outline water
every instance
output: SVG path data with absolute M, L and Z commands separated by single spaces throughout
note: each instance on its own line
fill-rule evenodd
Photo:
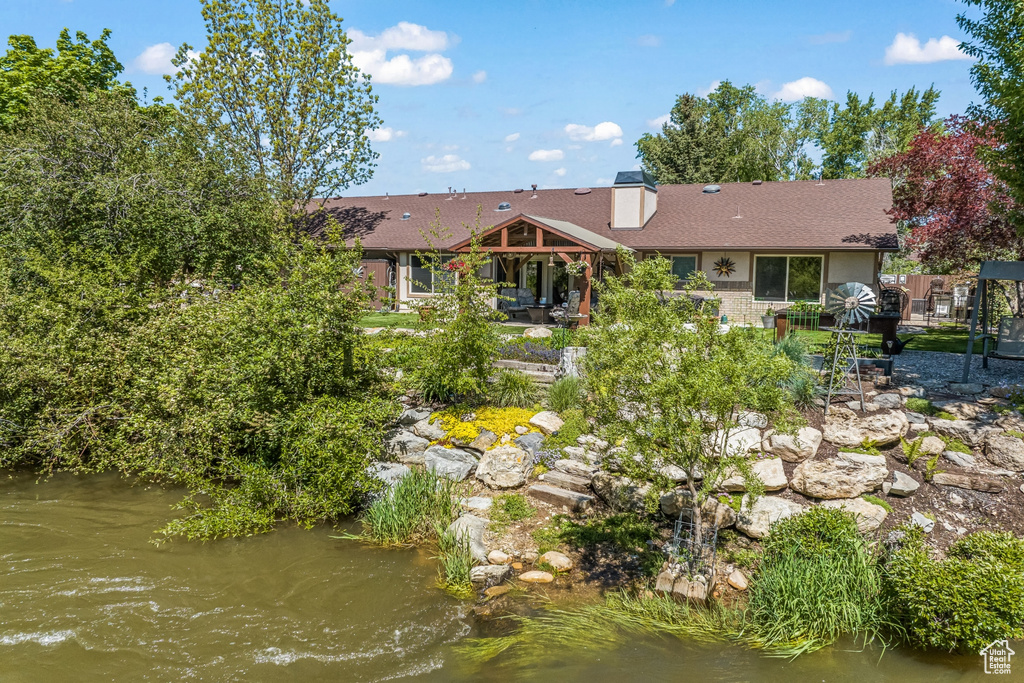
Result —
M 451 681 L 685 681 L 885 681 L 937 683 L 983 679 L 980 657 L 944 658 L 905 652 L 849 652 L 836 647 L 791 662 L 768 659 L 740 647 L 690 645 L 673 639 L 634 638 L 615 648 L 554 652 L 542 663 L 499 658 L 481 668 L 468 664 L 454 645 L 481 632 L 470 616 L 472 607 L 435 589 L 436 567 L 425 551 L 376 549 L 330 538 L 335 529 L 284 529 L 265 536 L 200 544 L 183 542 L 153 545 L 154 531 L 168 520 L 181 492 L 127 484 L 116 477 L 59 475 L 39 485 L 29 475 L 0 475 L 0 681 L 243 681 L 312 680 L 361 681 L 396 680 Z

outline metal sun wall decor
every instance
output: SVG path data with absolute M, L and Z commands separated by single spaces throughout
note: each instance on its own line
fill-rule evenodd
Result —
M 715 273 L 721 277 L 730 277 L 735 271 L 735 262 L 731 259 L 723 255 L 720 259 L 714 262 L 713 267 Z

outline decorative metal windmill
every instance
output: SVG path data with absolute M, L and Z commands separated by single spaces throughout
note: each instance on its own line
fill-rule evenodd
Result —
M 867 285 L 857 282 L 848 282 L 827 293 L 825 306 L 827 311 L 835 316 L 836 324 L 834 330 L 837 336 L 835 349 L 833 354 L 829 384 L 825 407 L 826 416 L 833 395 L 847 394 L 859 396 L 862 411 L 866 410 L 860 373 L 860 366 L 854 335 L 864 333 L 851 327 L 867 320 L 874 310 L 876 298 L 874 293 Z M 855 376 L 856 390 L 851 386 L 847 387 L 851 373 Z M 842 384 L 837 387 L 837 372 L 842 369 Z

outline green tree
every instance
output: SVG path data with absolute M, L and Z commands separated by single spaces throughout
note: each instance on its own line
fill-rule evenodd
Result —
M 971 115 L 991 126 L 1002 145 L 985 153 L 985 160 L 993 174 L 1004 183 L 1015 208 L 1008 214 L 1017 231 L 1024 234 L 1024 216 L 1019 207 L 1024 207 L 1024 109 L 1021 105 L 1024 100 L 1024 6 L 1011 0 L 963 0 L 966 5 L 979 8 L 983 15 L 976 19 L 963 14 L 957 16 L 959 27 L 971 38 L 960 46 L 963 51 L 977 60 L 971 69 L 972 81 L 984 101 L 971 107 Z
M 793 410 L 785 384 L 793 372 L 793 363 L 761 336 L 739 329 L 723 333 L 716 318 L 702 313 L 688 294 L 673 296 L 676 279 L 666 258 L 636 262 L 622 250 L 618 258 L 626 260 L 626 275 L 606 278 L 599 286 L 602 306 L 593 326 L 586 330 L 585 378 L 591 395 L 590 408 L 609 441 L 623 443 L 628 451 L 620 459 L 625 472 L 643 479 L 656 479 L 664 465 L 674 465 L 686 472 L 696 548 L 702 545 L 702 508 L 727 470 L 736 469 L 748 480 L 748 489 L 757 492 L 759 483 L 750 468 L 751 454 L 730 449 L 728 436 L 738 427 L 737 410 L 757 410 L 777 417 Z M 711 284 L 698 276 L 689 281 L 687 290 L 710 289 Z
M 183 111 L 213 131 L 236 157 L 244 161 L 266 182 L 287 216 L 301 216 L 315 196 L 329 197 L 371 178 L 375 157 L 365 132 L 380 126 L 369 79 L 353 65 L 341 19 L 330 10 L 327 0 L 201 0 L 207 34 L 207 46 L 196 56 L 188 44 L 181 46 L 173 63 L 180 68 L 176 75 L 166 77 L 174 87 Z
M 83 92 L 95 90 L 109 90 L 117 85 L 117 76 L 124 69 L 107 44 L 111 31 L 105 28 L 98 40 L 90 42 L 86 34 L 80 31 L 72 38 L 68 29 L 63 29 L 58 38 L 55 50 L 38 48 L 34 39 L 26 35 L 15 35 L 8 38 L 9 49 L 0 59 L 0 130 L 11 130 L 26 113 L 36 98 L 56 98 L 66 101 L 77 101 Z

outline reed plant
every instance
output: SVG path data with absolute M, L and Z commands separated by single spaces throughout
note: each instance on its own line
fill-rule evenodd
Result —
M 439 583 L 443 589 L 454 595 L 461 597 L 467 597 L 472 594 L 471 570 L 475 563 L 471 552 L 468 538 L 464 535 L 459 536 L 448 531 L 446 525 L 437 525 L 434 530 L 437 536 L 438 554 L 435 559 L 439 560 Z
M 414 469 L 370 505 L 362 515 L 363 537 L 377 544 L 388 546 L 409 544 L 436 534 L 436 529 L 440 526 L 446 528 L 459 514 L 458 502 L 459 484 L 429 471 Z
M 492 403 L 500 407 L 513 407 L 524 408 L 532 406 L 536 401 L 538 390 L 536 382 L 528 375 L 520 371 L 507 369 L 500 372 L 490 390 L 490 398 Z
M 746 614 L 748 625 L 746 633 L 753 644 L 778 655 L 793 656 L 829 645 L 845 635 L 860 637 L 866 642 L 900 630 L 886 615 L 878 558 L 866 539 L 858 532 L 854 517 L 846 511 L 816 507 L 806 513 L 785 519 L 777 524 L 763 543 L 764 553 L 751 586 Z
M 582 408 L 585 397 L 583 380 L 578 377 L 568 376 L 559 379 L 552 384 L 548 392 L 547 402 L 550 409 L 558 412 Z

